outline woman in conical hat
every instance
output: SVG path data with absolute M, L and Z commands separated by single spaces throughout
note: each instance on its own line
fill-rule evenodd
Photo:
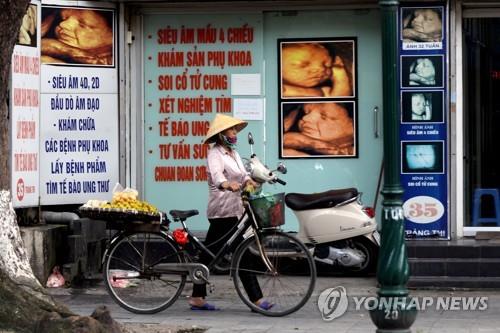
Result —
M 235 149 L 237 141 L 237 133 L 247 126 L 247 122 L 227 115 L 217 114 L 212 122 L 203 143 L 215 143 L 208 152 L 207 161 L 207 170 L 209 193 L 207 214 L 210 224 L 205 241 L 212 253 L 217 253 L 227 241 L 231 235 L 228 231 L 237 224 L 244 211 L 244 209 L 240 195 L 240 191 L 248 184 L 258 186 L 248 175 L 239 154 Z M 255 275 L 241 277 L 250 300 L 254 302 L 265 309 L 269 309 L 273 304 L 263 300 L 261 290 Z M 205 298 L 207 294 L 205 284 L 194 284 L 192 296 L 189 301 L 192 310 L 218 310 L 215 306 L 206 302 Z M 212 259 L 203 254 L 199 257 L 201 263 L 208 265 Z
M 242 120 L 226 115 L 221 114 L 217 114 L 211 123 L 205 139 L 203 143 L 212 143 L 217 141 L 219 134 L 232 127 L 235 127 L 236 133 L 237 133 L 247 126 L 248 123 Z

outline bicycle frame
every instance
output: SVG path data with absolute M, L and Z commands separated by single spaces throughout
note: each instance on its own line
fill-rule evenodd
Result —
M 239 236 L 243 234 L 251 227 L 254 235 L 258 229 L 258 225 L 256 221 L 251 207 L 246 200 L 244 200 L 245 212 L 239 220 L 236 226 L 235 226 L 229 231 L 232 235 L 229 239 L 215 255 L 195 236 L 190 232 L 184 220 L 180 221 L 184 230 L 188 233 L 188 239 L 195 243 L 195 248 L 199 249 L 212 258 L 211 262 L 207 265 L 209 270 L 217 266 L 217 263 L 224 255 L 228 253 L 233 243 Z M 275 270 L 271 262 L 265 253 L 257 236 L 256 241 L 260 255 L 267 267 L 270 271 L 275 272 Z M 231 274 L 232 276 L 232 269 Z

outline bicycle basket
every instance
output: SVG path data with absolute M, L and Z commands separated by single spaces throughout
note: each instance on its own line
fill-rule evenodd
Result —
M 285 224 L 284 217 L 284 193 L 279 193 L 272 195 L 267 195 L 256 198 L 250 199 L 249 201 L 256 220 L 260 228 L 270 228 L 279 226 Z

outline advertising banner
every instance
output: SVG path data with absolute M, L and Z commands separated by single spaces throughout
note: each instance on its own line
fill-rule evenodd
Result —
M 39 148 L 40 89 L 40 13 L 41 5 L 40 1 L 32 1 L 29 6 L 23 18 L 17 41 L 13 51 L 11 69 L 10 105 L 11 115 L 11 178 L 12 200 L 14 207 L 24 207 L 37 206 L 39 202 L 39 167 L 40 163 Z
M 410 239 L 449 239 L 448 188 L 448 122 L 447 97 L 448 93 L 446 64 L 447 54 L 446 8 L 444 3 L 424 3 L 418 4 L 412 3 L 400 8 L 399 23 L 399 44 L 400 104 L 400 120 L 401 182 L 404 189 L 403 206 L 406 224 L 406 237 Z
M 59 5 L 46 5 L 42 6 L 41 73 L 41 126 L 40 155 L 42 162 L 40 168 L 41 205 L 83 203 L 90 199 L 110 200 L 113 186 L 118 182 L 118 94 L 116 40 L 116 10 L 107 8 L 100 8 L 96 2 L 96 7 L 71 7 Z

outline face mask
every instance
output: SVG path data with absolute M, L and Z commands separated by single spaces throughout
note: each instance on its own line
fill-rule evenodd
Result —
M 237 137 L 230 137 L 223 135 L 222 136 L 223 140 L 226 145 L 231 148 L 234 148 L 232 147 L 236 146 L 237 141 Z

